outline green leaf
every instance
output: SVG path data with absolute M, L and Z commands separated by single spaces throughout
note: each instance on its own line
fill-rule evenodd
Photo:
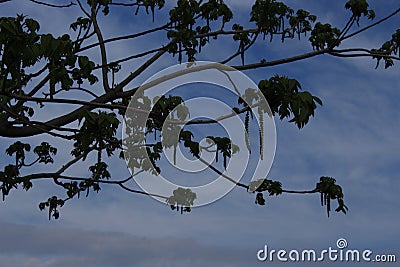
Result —
M 25 24 L 29 31 L 32 32 L 36 32 L 40 29 L 40 25 L 39 24 L 36 20 L 30 19 L 25 19 Z
M 84 69 L 87 65 L 88 67 L 89 62 L 89 58 L 86 56 L 79 56 L 78 59 L 78 64 L 81 69 Z
M 193 206 L 194 200 L 197 198 L 196 193 L 192 192 L 192 190 L 190 189 L 186 189 L 179 187 L 173 191 L 173 195 L 170 197 L 166 199 L 166 203 L 171 206 L 171 207 L 174 211 L 175 207 L 179 212 L 179 208 L 181 210 L 181 214 L 184 212 L 190 212 L 190 207 Z

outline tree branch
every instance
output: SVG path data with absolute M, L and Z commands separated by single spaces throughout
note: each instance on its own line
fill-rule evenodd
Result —
M 75 5 L 77 4 L 72 2 L 72 1 L 68 4 L 64 5 L 60 5 L 50 4 L 45 2 L 34 0 L 28 0 L 31 2 L 42 5 L 50 7 L 61 8 L 67 8 Z
M 120 83 L 116 86 L 115 90 L 118 91 L 122 91 L 122 87 L 123 88 L 144 71 L 156 61 L 168 50 L 164 49 L 158 52 L 153 56 L 127 77 Z
M 100 97 L 94 93 L 88 89 L 87 89 L 80 87 L 71 87 L 66 89 L 62 88 L 58 90 L 53 93 L 53 96 L 61 92 L 66 91 L 75 90 L 84 92 L 91 95 L 92 96 L 96 98 Z M 50 94 L 43 93 L 45 96 L 46 97 Z
M 104 66 L 105 65 L 99 65 L 94 68 L 94 69 L 98 69 L 111 66 L 115 64 L 119 64 L 130 60 L 133 59 L 142 57 L 156 52 L 162 51 L 164 48 L 163 46 L 162 48 L 158 48 L 146 51 L 146 52 L 141 53 L 129 56 L 115 61 L 111 62 Z
M 204 160 L 199 156 L 195 155 L 196 158 L 198 159 L 216 173 L 238 186 L 247 189 L 245 190 L 249 190 L 249 186 L 242 183 L 237 182 L 232 178 L 224 174 Z M 286 190 L 282 189 L 283 194 L 284 193 L 299 194 L 311 194 L 316 193 L 319 191 L 317 189 L 307 190 Z
M 114 2 L 110 3 L 110 5 L 121 6 L 131 6 L 129 7 L 134 6 L 139 6 L 139 4 L 137 3 L 123 3 L 117 2 Z
M 314 190 L 282 190 L 283 193 L 301 194 L 311 194 L 319 192 L 317 189 L 312 189 Z
M 119 184 L 120 187 L 130 192 L 144 195 L 160 198 L 167 200 L 169 197 L 164 196 L 156 194 L 149 193 L 142 191 L 132 189 L 127 187 L 123 184 Z
M 227 63 L 236 57 L 245 52 L 254 44 L 258 37 L 258 33 L 256 33 L 253 39 L 246 47 L 241 50 L 239 50 L 235 53 L 226 59 L 220 62 L 221 64 L 225 64 Z
M 56 137 L 59 137 L 67 140 L 71 140 L 72 138 L 71 136 L 63 135 L 56 133 L 50 132 L 58 126 L 54 126 L 52 127 L 47 125 L 47 123 L 40 123 L 38 122 L 34 123 L 14 112 L 10 109 L 1 103 L 0 102 L 0 107 L 7 112 L 16 118 L 20 119 L 24 124 L 28 125 L 30 126 L 25 126 L 22 128 L 29 129 L 42 133 L 46 133 Z M 14 136 L 7 136 L 7 134 L 12 129 L 18 128 L 21 129 L 22 127 L 9 126 L 11 124 L 4 120 L 0 120 L 0 134 L 5 137 L 16 137 Z M 5 132 L 6 135 L 1 134 Z
M 10 126 L 7 121 L 0 120 L 0 136 L 7 137 L 24 137 L 37 135 L 45 132 L 49 133 L 55 127 L 63 126 L 76 120 L 82 112 L 87 111 L 94 109 L 98 106 L 98 103 L 106 103 L 112 101 L 120 96 L 116 91 L 113 90 L 105 94 L 77 109 L 69 113 L 59 117 L 50 120 L 44 123 L 42 128 L 32 127 L 31 126 L 15 127 Z M 21 98 L 24 96 L 16 96 L 15 97 Z
M 367 50 L 366 53 L 357 53 L 343 54 L 343 51 L 339 50 L 333 50 L 333 51 L 329 53 L 329 54 L 334 56 L 346 58 L 361 57 L 372 57 L 381 58 L 392 59 L 400 61 L 400 57 L 384 54 L 379 53 L 375 53 L 371 51 Z
M 80 0 L 77 0 L 79 6 L 83 13 L 89 18 L 92 16 L 85 10 L 85 9 L 82 4 Z
M 207 162 L 199 156 L 197 155 L 193 155 L 209 168 L 224 178 L 238 186 L 242 187 L 248 190 L 249 188 L 249 186 L 239 182 L 237 182 L 232 178 L 224 174 L 213 166 Z
M 171 24 L 172 23 L 168 23 L 168 24 L 148 30 L 141 32 L 129 35 L 121 36 L 107 39 L 102 41 L 103 42 L 100 41 L 96 43 L 88 45 L 77 50 L 77 52 L 81 52 L 97 46 L 111 42 L 122 40 L 131 39 L 146 35 L 154 32 L 168 28 Z
M 95 108 L 119 109 L 126 109 L 127 107 L 123 105 L 113 104 L 106 104 L 94 101 L 97 100 L 89 101 L 91 102 L 81 100 L 71 99 L 58 99 L 52 98 L 54 99 L 40 98 L 34 97 L 22 96 L 11 94 L 9 96 L 15 99 L 21 100 L 28 101 L 43 103 L 54 103 L 73 104 L 87 106 L 89 106 Z
M 363 28 L 348 35 L 343 37 L 342 40 L 344 40 L 352 37 L 369 29 L 387 20 L 395 15 L 400 12 L 400 8 L 399 8 L 389 15 Z
M 258 68 L 267 67 L 289 63 L 309 58 L 327 53 L 329 53 L 330 49 L 326 48 L 324 49 L 323 49 L 307 53 L 287 58 L 270 61 L 268 61 L 257 63 L 249 64 L 245 65 L 233 66 L 232 67 L 238 70 L 246 70 Z
M 104 40 L 96 18 L 97 14 L 94 3 L 93 5 L 92 3 L 91 12 L 91 17 L 90 17 L 93 23 L 94 29 L 100 44 L 99 44 L 101 56 L 101 60 L 103 67 L 101 68 L 102 74 L 102 79 L 103 85 L 105 92 L 109 92 L 110 90 L 107 71 L 108 72 L 106 65 L 107 65 L 107 58 L 106 49 L 104 44 Z

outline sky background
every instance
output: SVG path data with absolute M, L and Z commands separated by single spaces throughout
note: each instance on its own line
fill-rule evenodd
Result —
M 273 249 L 311 249 L 320 250 L 335 246 L 337 238 L 346 238 L 351 249 L 371 249 L 377 254 L 395 254 L 400 258 L 400 215 L 399 188 L 400 144 L 398 137 L 400 130 L 400 116 L 398 105 L 400 80 L 398 63 L 390 69 L 375 68 L 376 61 L 368 59 L 340 59 L 326 55 L 276 67 L 244 72 L 256 82 L 276 74 L 285 75 L 299 80 L 304 88 L 323 99 L 324 105 L 316 110 L 316 115 L 304 129 L 300 130 L 286 121 L 276 120 L 277 136 L 277 147 L 275 159 L 269 175 L 270 179 L 281 181 L 285 189 L 313 189 L 320 176 L 333 176 L 344 189 L 346 204 L 350 207 L 347 215 L 334 212 L 327 219 L 325 207 L 320 206 L 319 195 L 283 195 L 267 199 L 267 206 L 254 205 L 254 196 L 240 189 L 235 189 L 217 202 L 182 215 L 150 198 L 121 191 L 117 188 L 104 187 L 99 194 L 91 194 L 88 198 L 74 199 L 61 209 L 61 219 L 48 221 L 46 212 L 39 211 L 38 204 L 60 190 L 47 182 L 37 182 L 30 191 L 15 190 L 0 205 L 0 266 L 62 266 L 267 266 L 302 265 L 298 263 L 257 262 L 256 253 L 266 245 Z M 64 33 L 77 16 L 81 16 L 79 8 L 55 9 L 34 5 L 27 1 L 15 0 L 0 6 L 0 16 L 11 16 L 22 13 L 40 21 L 42 33 L 50 32 L 56 35 Z M 165 12 L 156 13 L 154 25 L 150 17 L 140 14 L 136 18 L 131 10 L 112 8 L 109 17 L 100 16 L 105 37 L 117 36 L 163 24 Z M 295 8 L 303 8 L 318 16 L 319 20 L 342 28 L 349 13 L 343 8 L 346 1 L 290 1 L 284 2 Z M 269 60 L 311 51 L 309 43 L 293 40 L 281 46 L 280 42 L 268 43 L 258 42 L 246 57 L 246 63 L 260 61 L 260 55 Z M 343 47 L 357 47 L 376 48 L 389 39 L 400 23 L 400 15 L 374 29 L 343 43 Z M 108 46 L 108 52 L 111 60 L 159 46 L 166 40 L 158 34 L 135 41 L 129 40 Z M 212 60 L 224 58 L 237 46 L 222 39 L 197 56 L 197 60 Z M 229 0 L 236 21 L 247 23 L 251 6 L 250 1 Z M 155 66 L 150 68 L 130 86 L 138 85 L 161 69 L 177 63 L 177 58 L 165 57 Z M 377 1 L 368 1 L 379 19 L 398 7 L 398 1 Z M 114 172 L 123 179 L 129 175 L 123 161 L 111 160 Z M 38 114 L 43 118 L 66 112 L 66 108 L 50 105 L 47 114 Z M 56 160 L 59 164 L 68 159 L 69 146 L 60 147 Z M 46 141 L 56 145 L 58 141 L 45 135 L 31 139 L 33 144 Z M 143 61 L 138 60 L 124 64 L 121 77 Z M 79 175 L 87 170 L 87 166 L 81 165 L 72 171 Z M 97 59 L 99 51 L 91 50 L 86 54 Z M 2 137 L 0 144 L 4 148 L 11 142 Z M 8 156 L 0 153 L 1 162 L 8 162 Z M 325 263 L 326 266 L 343 266 L 343 263 Z M 395 264 L 379 264 L 383 266 L 395 266 Z M 173 5 L 168 1 L 167 8 Z

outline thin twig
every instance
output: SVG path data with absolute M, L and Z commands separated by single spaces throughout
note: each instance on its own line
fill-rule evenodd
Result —
M 395 15 L 400 12 L 400 8 L 399 8 L 389 15 L 388 16 L 381 19 L 363 28 L 348 35 L 343 37 L 342 40 L 344 40 L 352 37 L 373 27 L 387 20 Z
M 161 198 L 166 200 L 170 197 L 163 196 L 158 194 L 154 194 L 142 191 L 132 189 L 127 187 L 123 184 L 119 184 L 120 187 L 130 192 L 140 194 L 146 195 L 154 197 Z
M 114 2 L 110 3 L 110 5 L 121 6 L 131 6 L 129 7 L 134 6 L 139 6 L 139 4 L 137 3 L 123 3 L 117 2 Z
M 108 76 L 107 71 L 108 73 L 107 67 L 105 67 L 107 64 L 107 55 L 103 37 L 99 26 L 96 18 L 97 14 L 94 3 L 93 5 L 92 3 L 91 12 L 91 20 L 93 23 L 94 30 L 96 34 L 100 44 L 99 44 L 101 56 L 101 60 L 102 64 L 104 67 L 101 68 L 102 74 L 102 79 L 103 85 L 105 92 L 109 92 L 111 90 L 109 84 Z
M 240 50 L 239 50 L 235 53 L 226 59 L 220 62 L 221 64 L 225 64 L 227 63 L 236 57 L 245 52 L 252 46 L 253 46 L 253 45 L 257 39 L 257 38 L 259 34 L 257 33 L 256 33 L 253 39 L 244 49 Z
M 72 2 L 72 0 L 69 4 L 63 5 L 57 5 L 44 2 L 35 0 L 28 0 L 34 3 L 50 7 L 61 8 L 67 8 L 75 5 L 77 4 Z
M 146 52 L 141 53 L 129 56 L 115 61 L 111 62 L 106 65 L 99 65 L 93 68 L 93 70 L 102 68 L 112 66 L 116 64 L 119 64 L 128 61 L 132 59 L 139 58 L 153 53 L 158 52 L 164 49 L 163 46 L 162 48 L 158 48 L 146 51 Z
M 118 109 L 126 109 L 127 107 L 123 105 L 113 104 L 107 104 L 101 103 L 94 101 L 89 102 L 87 101 L 71 99 L 58 99 L 54 98 L 52 99 L 23 96 L 12 94 L 8 96 L 17 99 L 26 101 L 30 101 L 42 103 L 55 103 L 72 104 L 89 106 L 97 108 Z M 136 111 L 140 112 L 140 109 Z
M 212 170 L 224 178 L 238 186 L 245 188 L 248 190 L 249 188 L 250 187 L 242 183 L 238 182 L 232 178 L 224 174 L 213 166 L 199 156 L 197 155 L 193 155 L 198 159 L 204 164 Z
M 102 41 L 104 42 L 100 42 L 100 41 L 96 43 L 88 45 L 77 50 L 77 52 L 81 52 L 97 46 L 111 42 L 122 40 L 131 39 L 146 35 L 154 32 L 168 28 L 171 24 L 172 23 L 168 23 L 168 24 L 148 30 L 141 32 L 129 35 L 122 36 L 110 38 L 105 40 Z
M 77 0 L 79 6 L 83 13 L 89 18 L 90 18 L 90 15 L 88 11 L 86 11 L 82 4 L 80 0 Z
M 359 57 L 369 57 L 384 58 L 389 59 L 400 60 L 400 57 L 398 57 L 390 55 L 386 55 L 378 53 L 357 53 L 347 54 L 343 54 L 336 52 L 330 52 L 329 54 L 334 56 L 346 58 Z
M 100 97 L 94 93 L 88 89 L 87 89 L 80 87 L 71 87 L 69 88 L 62 88 L 58 90 L 56 90 L 53 94 L 53 96 L 61 92 L 65 91 L 76 90 L 81 91 L 87 93 L 96 98 Z M 49 94 L 45 93 L 44 93 L 43 93 L 46 98 Z

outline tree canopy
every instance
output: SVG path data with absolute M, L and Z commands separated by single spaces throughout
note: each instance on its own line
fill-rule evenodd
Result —
M 257 0 L 252 3 L 250 15 L 245 19 L 237 19 L 228 4 L 221 0 L 178 0 L 172 4 L 162 0 L 146 0 L 124 1 L 100 0 L 74 1 L 64 4 L 30 0 L 43 8 L 79 9 L 82 15 L 62 30 L 64 34 L 58 36 L 40 31 L 40 22 L 26 14 L 0 18 L 0 135 L 9 145 L 4 149 L 9 159 L 2 161 L 0 173 L 0 188 L 3 199 L 19 187 L 29 191 L 37 180 L 46 180 L 64 190 L 61 194 L 59 190 L 38 205 L 40 209 L 48 211 L 49 217 L 59 218 L 59 209 L 67 200 L 100 191 L 102 186 L 115 186 L 132 193 L 152 196 L 162 200 L 174 210 L 189 212 L 199 196 L 189 188 L 180 185 L 166 196 L 136 188 L 132 182 L 137 174 L 148 173 L 156 176 L 163 172 L 162 158 L 165 150 L 172 147 L 176 164 L 176 148 L 186 150 L 186 155 L 201 162 L 217 175 L 248 192 L 254 193 L 256 205 L 266 205 L 266 195 L 297 194 L 320 194 L 329 217 L 332 199 L 337 202 L 336 211 L 346 213 L 343 190 L 333 177 L 321 176 L 310 190 L 287 190 L 278 180 L 262 177 L 244 183 L 232 178 L 224 172 L 239 150 L 245 150 L 263 160 L 265 148 L 264 118 L 273 117 L 292 123 L 300 129 L 306 126 L 316 109 L 324 103 L 320 98 L 303 89 L 300 82 L 281 73 L 256 82 L 256 88 L 243 88 L 238 90 L 236 102 L 228 114 L 218 114 L 218 119 L 190 118 L 190 110 L 185 107 L 185 96 L 165 94 L 150 98 L 141 91 L 144 87 L 151 91 L 158 78 L 143 83 L 146 71 L 172 57 L 176 63 L 184 63 L 181 70 L 171 76 L 178 76 L 206 65 L 197 64 L 205 51 L 214 51 L 216 66 L 225 66 L 221 73 L 229 78 L 230 72 L 267 68 L 319 56 L 328 56 L 344 58 L 369 57 L 376 62 L 376 67 L 390 68 L 399 59 L 400 29 L 394 31 L 388 41 L 375 48 L 342 46 L 345 42 L 397 15 L 400 9 L 377 19 L 366 0 L 348 0 L 343 7 L 349 18 L 340 25 L 333 25 L 302 9 L 296 10 L 282 2 L 271 0 Z M 261 53 L 256 61 L 249 61 L 245 56 L 258 44 L 270 44 L 280 42 L 283 50 L 291 42 L 307 43 L 308 50 L 293 55 L 289 49 L 285 57 L 270 60 Z M 143 16 L 145 21 L 134 30 L 128 28 L 124 36 L 106 36 L 102 20 L 111 16 L 117 17 L 127 9 L 129 16 Z M 232 117 L 238 117 L 243 123 L 244 146 L 239 146 L 226 135 L 214 135 L 209 126 Z M 115 55 L 118 48 L 110 45 L 128 40 L 133 43 L 156 36 L 153 48 L 133 54 L 129 53 L 110 61 L 110 54 Z M 116 158 L 127 161 L 132 175 L 122 179 L 109 163 Z M 87 173 L 76 175 L 73 170 L 80 163 L 87 167 Z M 202 157 L 203 153 L 215 153 L 215 160 L 210 164 Z M 206 133 L 208 144 L 203 144 L 195 128 Z M 139 114 L 147 115 L 141 125 L 131 118 Z M 220 57 L 221 44 L 226 50 L 233 48 L 225 59 Z M 258 103 L 264 98 L 268 103 L 268 109 Z M 254 121 L 257 126 L 257 132 L 250 130 Z M 1 1 L 0 5 L 13 4 Z M 137 132 L 143 136 L 137 140 Z M 163 80 L 173 79 L 167 75 Z

